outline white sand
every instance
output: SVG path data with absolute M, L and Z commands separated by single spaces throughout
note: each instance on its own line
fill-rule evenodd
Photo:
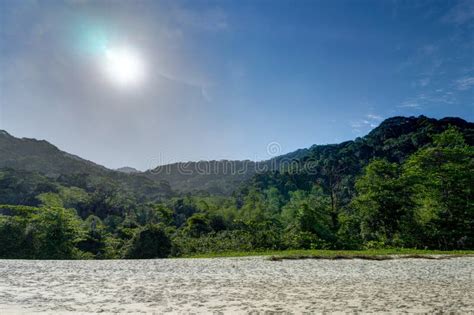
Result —
M 0 314 L 44 312 L 48 313 L 85 313 L 95 312 L 116 313 L 137 312 L 210 313 L 246 313 L 251 311 L 308 312 L 395 312 L 474 312 L 474 258 L 456 258 L 443 260 L 410 259 L 379 261 L 353 260 L 297 260 L 273 262 L 260 257 L 249 258 L 94 261 L 46 261 L 0 260 Z

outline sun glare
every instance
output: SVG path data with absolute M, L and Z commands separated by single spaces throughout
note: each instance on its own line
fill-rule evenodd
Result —
M 121 86 L 130 86 L 138 84 L 143 80 L 144 74 L 144 65 L 140 56 L 133 50 L 125 48 L 113 48 L 111 49 L 107 49 L 105 53 L 105 71 L 108 77 L 115 83 Z

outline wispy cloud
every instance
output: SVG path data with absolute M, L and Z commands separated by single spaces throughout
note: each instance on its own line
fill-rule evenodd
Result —
M 421 87 L 425 87 L 429 85 L 431 80 L 431 78 L 427 77 L 425 78 L 423 78 L 418 81 L 418 82 Z
M 435 104 L 454 104 L 456 101 L 456 93 L 448 89 L 435 89 L 437 90 L 427 92 L 425 93 L 421 93 L 413 97 L 407 99 L 397 106 L 397 108 L 414 109 L 421 109 L 429 106 Z
M 419 87 L 424 88 L 432 84 L 439 75 L 443 74 L 442 68 L 445 64 L 445 61 L 441 54 L 441 50 L 439 46 L 434 44 L 426 44 L 416 49 L 411 56 L 397 67 L 397 72 L 412 72 L 413 69 L 418 69 L 418 73 L 412 74 L 414 78 L 411 83 L 411 87 Z
M 455 81 L 455 85 L 457 90 L 463 91 L 468 90 L 472 88 L 474 88 L 474 77 L 464 77 Z
M 355 121 L 351 121 L 350 124 L 354 133 L 359 134 L 363 132 L 367 132 L 370 129 L 377 127 L 383 119 L 383 117 L 379 115 L 370 113 L 366 114 L 364 118 Z
M 463 0 L 458 3 L 452 8 L 449 11 L 446 15 L 442 17 L 442 21 L 446 23 L 451 23 L 461 25 L 459 24 L 464 24 L 474 19 L 474 1 L 470 0 Z
M 367 114 L 366 117 L 371 120 L 374 121 L 380 121 L 384 119 L 379 115 L 373 114 L 372 114 Z
M 410 99 L 403 102 L 398 106 L 396 107 L 401 108 L 407 108 L 418 109 L 422 107 L 423 106 L 414 99 Z

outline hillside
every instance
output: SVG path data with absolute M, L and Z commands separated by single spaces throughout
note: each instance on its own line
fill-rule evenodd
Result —
M 391 162 L 401 163 L 409 156 L 433 141 L 433 135 L 441 133 L 450 126 L 456 127 L 463 135 L 467 145 L 474 145 L 474 124 L 459 118 L 444 118 L 439 120 L 420 116 L 418 117 L 393 117 L 386 120 L 364 137 L 338 144 L 324 145 L 314 145 L 307 150 L 304 155 L 297 159 L 292 159 L 290 155 L 277 157 L 276 171 L 256 174 L 251 180 L 249 184 L 244 186 L 240 193 L 246 195 L 249 190 L 255 189 L 262 191 L 272 187 L 277 187 L 284 196 L 288 196 L 288 192 L 300 189 L 307 190 L 315 183 L 319 183 L 330 197 L 334 208 L 346 205 L 353 196 L 355 191 L 354 184 L 357 177 L 362 174 L 363 169 L 373 158 L 383 158 Z
M 128 174 L 111 170 L 87 160 L 60 150 L 55 146 L 44 140 L 40 140 L 24 138 L 17 138 L 9 134 L 5 131 L 0 131 L 0 168 L 32 172 L 41 174 L 70 186 L 74 186 L 86 189 L 91 189 L 100 184 L 107 183 L 113 185 L 119 190 L 130 193 L 141 200 L 155 200 L 164 197 L 168 197 L 173 193 L 166 182 L 156 181 L 151 180 L 140 174 Z
M 17 138 L 9 134 L 5 131 L 0 130 L 0 167 L 9 167 L 15 169 L 21 169 L 29 171 L 36 171 L 51 177 L 57 177 L 60 175 L 76 173 L 103 174 L 108 171 L 105 167 L 60 150 L 55 146 L 44 140 L 40 140 L 25 138 Z
M 474 124 L 458 118 L 445 118 L 438 120 L 420 116 L 418 117 L 393 117 L 386 120 L 364 137 L 338 144 L 320 145 L 314 145 L 307 149 L 302 149 L 261 162 L 224 160 L 220 161 L 205 161 L 169 164 L 158 167 L 143 173 L 150 179 L 168 181 L 173 190 L 183 193 L 205 193 L 225 195 L 230 195 L 256 174 L 258 175 L 253 180 L 259 181 L 267 171 L 284 170 L 296 165 L 300 168 L 314 168 L 311 172 L 321 179 L 325 179 L 321 165 L 330 161 L 348 162 L 343 173 L 355 175 L 360 174 L 363 167 L 374 157 L 383 157 L 395 162 L 400 162 L 415 151 L 431 141 L 431 135 L 442 132 L 450 125 L 455 126 L 461 130 L 469 144 L 474 143 Z M 305 175 L 304 171 L 298 173 Z
M 144 174 L 149 178 L 155 180 L 163 180 L 168 182 L 173 190 L 182 193 L 212 194 L 223 195 L 229 195 L 233 192 L 244 182 L 249 179 L 256 173 L 256 169 L 260 164 L 252 161 L 224 160 L 202 161 L 196 162 L 176 163 L 160 166 L 152 170 L 146 171 Z
M 61 151 L 45 141 L 15 138 L 5 132 L 0 133 L 0 250 L 0 258 L 148 258 L 232 251 L 256 251 L 273 249 L 358 249 L 399 248 L 474 249 L 474 197 L 472 189 L 474 181 L 474 124 L 458 118 L 433 119 L 421 117 L 394 117 L 386 120 L 364 137 L 338 144 L 317 145 L 261 162 L 241 161 L 206 161 L 166 165 L 144 173 L 127 174 L 111 170 Z M 59 247 L 56 243 L 58 233 L 65 235 Z M 174 193 L 164 179 L 168 179 L 179 193 Z
M 129 174 L 138 173 L 140 172 L 136 169 L 131 167 L 122 167 L 115 170 L 122 173 L 124 173 Z
M 142 199 L 147 199 L 143 192 L 165 196 L 171 194 L 170 188 L 178 193 L 184 193 L 220 195 L 230 195 L 246 186 L 246 181 L 263 187 L 272 182 L 267 175 L 267 171 L 287 171 L 296 167 L 299 171 L 291 170 L 305 185 L 313 181 L 336 181 L 330 176 L 345 177 L 349 185 L 344 185 L 350 194 L 353 184 L 352 178 L 361 173 L 363 167 L 374 157 L 382 157 L 394 162 L 401 162 L 408 156 L 431 141 L 431 135 L 441 132 L 451 125 L 460 129 L 469 145 L 474 143 L 474 124 L 458 118 L 431 119 L 424 116 L 417 117 L 393 117 L 386 120 L 364 137 L 338 144 L 316 145 L 260 162 L 231 160 L 189 162 L 164 165 L 145 172 L 139 172 L 131 168 L 124 168 L 114 171 L 89 161 L 62 151 L 47 141 L 13 137 L 5 131 L 0 131 L 0 167 L 9 167 L 15 169 L 37 172 L 53 178 L 84 174 L 96 176 L 116 182 L 127 190 L 138 192 Z M 297 186 L 302 184 L 290 183 Z M 303 181 L 301 177 L 308 177 Z

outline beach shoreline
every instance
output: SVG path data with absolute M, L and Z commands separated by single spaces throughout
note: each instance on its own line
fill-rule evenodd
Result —
M 474 312 L 474 286 L 473 273 L 474 257 L 457 257 L 450 259 L 396 259 L 376 261 L 359 259 L 341 260 L 322 260 L 312 259 L 272 261 L 265 257 L 245 257 L 239 258 L 132 260 L 79 261 L 0 260 L 0 314 L 30 313 L 190 313 L 240 313 L 273 311 L 295 313 L 312 312 Z

